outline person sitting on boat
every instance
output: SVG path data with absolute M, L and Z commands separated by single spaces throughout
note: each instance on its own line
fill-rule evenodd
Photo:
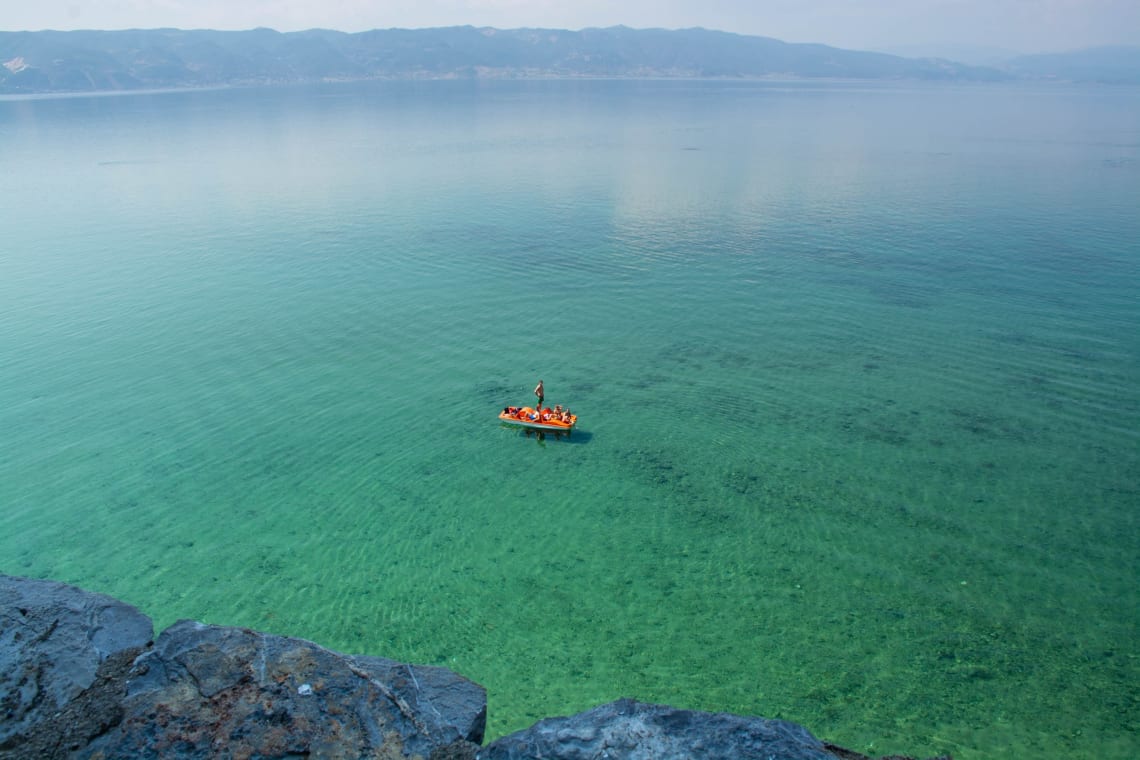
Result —
M 570 423 L 572 420 L 572 416 L 569 409 L 563 409 L 561 416 L 561 420 L 566 423 Z
M 543 410 L 541 418 L 543 422 L 548 422 L 551 418 L 551 411 L 552 410 L 548 409 Z
M 529 416 L 528 414 L 528 419 L 532 421 L 538 421 L 540 417 L 540 414 L 538 410 L 533 410 Z

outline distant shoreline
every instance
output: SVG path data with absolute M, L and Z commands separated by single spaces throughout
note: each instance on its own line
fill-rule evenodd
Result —
M 30 92 L 0 92 L 0 102 L 87 98 L 103 98 L 222 91 L 325 86 L 372 83 L 425 83 L 557 82 L 692 82 L 756 84 L 764 83 L 798 85 L 906 85 L 926 87 L 1017 87 L 1038 86 L 1045 88 L 1068 86 L 1084 88 L 1138 86 L 1130 84 L 1119 84 L 1062 80 L 1014 80 L 999 82 L 952 82 L 891 79 L 872 80 L 847 78 L 769 77 L 736 78 L 724 77 L 639 77 L 617 76 L 536 76 L 532 77 L 492 77 L 477 79 L 463 79 L 452 77 L 421 77 L 411 78 L 383 77 L 266 83 L 203 85 L 187 85 L 156 88 Z

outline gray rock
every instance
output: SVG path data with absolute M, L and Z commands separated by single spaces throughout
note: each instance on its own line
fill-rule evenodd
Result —
M 306 641 L 183 620 L 162 633 L 151 648 L 152 621 L 124 603 L 59 583 L 0 576 L 0 758 L 223 757 L 330 757 L 427 758 L 431 760 L 472 760 L 484 733 L 487 702 L 483 688 L 443 668 L 407 665 L 383 658 L 342 655 Z
M 478 753 L 479 760 L 690 760 L 836 760 L 836 756 L 801 726 L 780 720 L 683 710 L 623 699 L 571 716 L 543 720 L 531 727 L 493 742 Z
M 181 621 L 161 633 L 152 650 L 139 657 L 130 673 L 122 721 L 77 754 L 81 757 L 147 757 L 180 758 L 228 757 L 281 758 L 290 757 L 473 758 L 486 724 L 486 697 L 483 688 L 443 668 L 406 665 L 380 658 L 343 655 L 303 640 L 260 633 L 252 630 Z
M 152 621 L 134 608 L 118 600 L 56 582 L 0 575 L 0 757 L 41 757 L 54 755 L 60 748 L 80 744 L 119 719 L 118 696 L 123 682 L 115 682 L 114 673 L 123 671 L 153 637 Z

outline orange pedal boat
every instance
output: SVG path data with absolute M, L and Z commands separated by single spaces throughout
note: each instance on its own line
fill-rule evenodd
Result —
M 558 433 L 570 433 L 577 421 L 577 415 L 569 414 L 569 422 L 554 416 L 553 410 L 548 408 L 540 411 L 530 407 L 506 407 L 499 413 L 499 419 L 507 424 L 532 429 Z

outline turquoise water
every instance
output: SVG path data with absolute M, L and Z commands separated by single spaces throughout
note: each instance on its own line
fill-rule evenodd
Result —
M 390 83 L 0 101 L 0 572 L 62 580 L 127 599 L 164 626 L 185 617 L 309 638 L 336 649 L 448 666 L 489 688 L 489 738 L 619 697 L 796 720 L 829 741 L 870 753 L 952 754 L 957 758 L 1128 758 L 1138 753 L 1138 510 L 1140 497 L 1140 92 L 1117 88 L 766 83 L 559 82 Z M 528 402 L 536 380 L 581 417 L 571 441 L 529 437 L 496 422 L 501 406 Z

